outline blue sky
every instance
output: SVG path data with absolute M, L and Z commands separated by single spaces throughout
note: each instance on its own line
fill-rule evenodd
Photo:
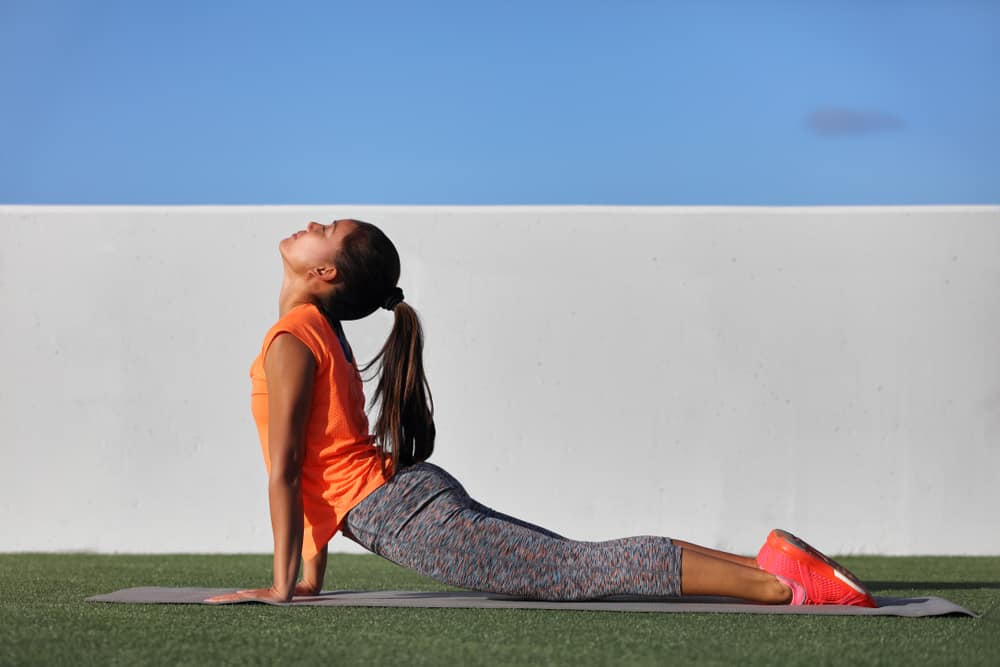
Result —
M 742 205 L 1000 204 L 1000 1 L 656 2 L 650 0 L 457 2 L 135 2 L 2 0 L 0 9 L 0 204 L 511 204 Z

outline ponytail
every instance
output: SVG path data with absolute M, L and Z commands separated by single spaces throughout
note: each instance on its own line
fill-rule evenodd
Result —
M 339 283 L 326 300 L 324 307 L 330 320 L 356 320 L 367 316 L 381 307 L 394 312 L 394 324 L 387 340 L 377 355 L 358 371 L 366 373 L 374 367 L 376 371 L 367 380 L 378 378 L 369 406 L 369 412 L 378 404 L 379 408 L 373 431 L 384 476 L 390 475 L 386 460 L 391 461 L 391 475 L 403 467 L 428 459 L 433 452 L 435 433 L 432 398 L 423 367 L 423 333 L 417 313 L 403 299 L 403 292 L 397 285 L 400 274 L 399 254 L 391 241 L 376 225 L 354 219 L 357 226 L 345 239 L 334 262 L 341 276 Z
M 435 433 L 432 396 L 424 372 L 422 355 L 423 347 L 422 327 L 416 311 L 404 301 L 393 305 L 394 325 L 380 352 L 360 370 L 366 372 L 376 365 L 378 381 L 370 401 L 369 410 L 378 404 L 379 410 L 374 429 L 374 435 L 379 447 L 383 473 L 387 474 L 386 457 L 391 461 L 391 471 L 428 459 L 433 452 Z

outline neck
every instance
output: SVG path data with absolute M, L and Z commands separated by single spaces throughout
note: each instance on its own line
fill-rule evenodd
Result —
M 286 275 L 283 281 L 279 296 L 278 304 L 279 310 L 279 318 L 283 316 L 294 307 L 305 304 L 316 302 L 315 298 L 305 290 L 303 289 L 301 284 Z

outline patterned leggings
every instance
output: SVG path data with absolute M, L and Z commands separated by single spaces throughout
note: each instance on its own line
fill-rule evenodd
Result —
M 669 538 L 652 536 L 630 537 L 602 542 L 573 541 L 537 526 L 494 511 L 471 499 L 459 482 L 438 466 L 425 462 L 404 468 L 350 511 L 342 527 L 344 535 L 373 553 L 445 584 L 484 592 L 505 594 L 522 598 L 565 601 L 590 599 L 613 595 L 680 596 L 680 550 Z

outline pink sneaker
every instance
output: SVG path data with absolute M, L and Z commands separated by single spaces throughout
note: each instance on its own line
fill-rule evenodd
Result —
M 819 605 L 828 604 L 877 607 L 875 600 L 859 580 L 848 570 L 792 534 L 776 528 L 770 534 L 758 553 L 757 562 L 760 568 L 774 575 L 800 584 L 804 591 L 804 600 L 795 603 L 796 590 L 793 585 L 793 604 Z

